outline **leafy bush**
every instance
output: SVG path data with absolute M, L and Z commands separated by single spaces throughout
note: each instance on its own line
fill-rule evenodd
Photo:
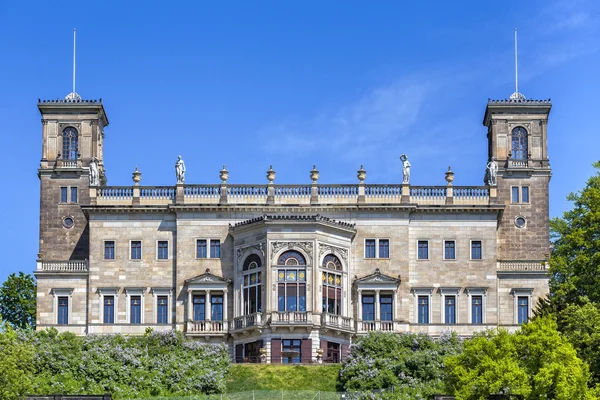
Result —
M 204 393 L 219 393 L 225 390 L 225 378 L 230 362 L 226 345 L 206 344 L 184 338 L 181 332 L 150 332 L 140 337 L 119 335 L 78 337 L 70 333 L 58 333 L 54 328 L 36 333 L 29 331 L 7 331 L 0 334 L 0 353 L 8 355 L 0 359 L 0 372 L 7 371 L 0 379 L 0 397 L 4 399 L 16 398 L 24 393 L 49 394 L 55 393 L 72 394 L 97 394 L 112 393 L 114 398 L 182 395 L 194 395 Z
M 387 388 L 394 386 L 397 395 L 405 394 L 413 398 L 427 398 L 435 393 L 443 392 L 443 371 L 445 358 L 461 351 L 462 343 L 455 334 L 447 333 L 438 339 L 434 339 L 427 334 L 399 334 L 380 332 L 375 332 L 358 339 L 357 343 L 350 347 L 350 354 L 344 363 L 340 372 L 339 381 L 342 389 L 353 391 L 364 391 Z

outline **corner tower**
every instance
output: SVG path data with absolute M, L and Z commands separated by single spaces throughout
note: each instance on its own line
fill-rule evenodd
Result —
M 524 96 L 512 95 L 510 100 L 488 100 L 483 123 L 488 129 L 488 159 L 494 158 L 498 166 L 497 179 L 498 201 L 506 206 L 498 228 L 498 260 L 540 261 L 548 258 L 549 248 L 549 184 L 551 173 L 547 149 L 547 124 L 551 106 L 550 100 L 525 100 Z
M 42 117 L 42 156 L 38 173 L 40 181 L 40 232 L 38 261 L 49 261 L 85 260 L 89 258 L 89 246 L 87 220 L 79 206 L 89 204 L 90 162 L 95 157 L 98 161 L 99 184 L 104 184 L 106 180 L 104 171 L 103 154 L 104 129 L 109 123 L 101 100 L 82 100 L 78 97 L 68 97 L 64 100 L 38 101 L 38 108 Z

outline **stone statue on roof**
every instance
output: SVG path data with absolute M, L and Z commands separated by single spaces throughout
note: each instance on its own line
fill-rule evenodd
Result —
M 497 177 L 498 167 L 497 162 L 496 162 L 494 157 L 491 157 L 491 158 L 486 167 L 486 176 L 485 183 L 490 186 L 496 186 L 497 184 Z
M 400 157 L 401 162 L 402 160 L 403 174 L 403 184 L 408 184 L 410 180 L 410 171 L 411 165 L 406 154 L 402 154 Z
M 100 182 L 99 171 L 99 162 L 97 158 L 96 157 L 92 157 L 90 161 L 89 168 L 89 185 L 92 186 L 99 186 Z
M 186 169 L 184 162 L 181 155 L 179 155 L 177 161 L 175 165 L 176 171 L 177 184 L 184 183 L 185 179 L 185 175 Z

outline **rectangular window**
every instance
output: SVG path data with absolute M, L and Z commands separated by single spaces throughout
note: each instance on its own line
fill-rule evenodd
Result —
M 221 295 L 214 295 L 212 296 L 211 297 L 211 320 L 214 321 L 223 321 L 223 296 Z
M 455 258 L 455 241 L 445 241 L 444 258 L 447 260 L 454 260 Z
M 113 241 L 105 241 L 104 244 L 104 259 L 108 260 L 112 260 L 115 259 L 115 242 Z
M 389 240 L 387 239 L 380 239 L 379 242 L 379 258 L 389 258 Z
M 527 186 L 523 186 L 521 189 L 521 202 L 524 203 L 529 203 L 529 187 Z
M 67 203 L 68 201 L 68 197 L 67 199 L 68 193 L 68 188 L 66 187 L 61 187 L 60 190 L 60 196 L 61 194 L 60 201 L 62 203 Z
M 444 302 L 445 310 L 445 323 L 448 324 L 455 324 L 456 322 L 456 297 L 454 296 L 445 296 Z
M 207 241 L 204 239 L 198 239 L 196 245 L 196 258 L 207 258 Z
M 472 241 L 471 244 L 471 259 L 475 260 L 479 260 L 482 259 L 482 242 L 480 241 Z
M 131 296 L 130 299 L 130 323 L 133 324 L 140 324 L 141 322 L 141 296 Z
M 157 323 L 160 324 L 167 324 L 169 323 L 168 318 L 168 296 L 158 296 L 157 299 Z
M 220 240 L 210 240 L 210 258 L 220 258 Z
M 513 186 L 511 189 L 511 202 L 514 203 L 519 203 L 519 187 Z
M 483 309 L 482 296 L 472 296 L 471 301 L 471 305 L 472 309 L 471 311 L 472 317 L 471 315 L 472 321 L 470 321 L 474 324 L 482 324 L 483 322 Z
M 114 296 L 104 296 L 103 313 L 103 323 L 108 324 L 113 324 L 114 322 Z
M 376 253 L 376 243 L 375 239 L 368 239 L 366 240 L 365 241 L 365 258 L 375 258 L 376 256 L 375 251 Z
M 193 320 L 196 321 L 205 321 L 205 296 L 203 295 L 194 295 L 193 298 Z
M 429 322 L 429 297 L 427 296 L 418 296 L 418 323 L 424 324 L 428 324 Z
M 161 260 L 165 260 L 168 259 L 168 241 L 158 241 L 157 248 L 157 259 Z
M 70 202 L 73 203 L 77 203 L 78 201 L 78 192 L 77 187 L 71 187 L 71 197 Z
M 301 340 L 297 339 L 283 339 L 282 342 L 282 362 L 285 364 L 300 363 L 301 357 Z
M 428 241 L 418 241 L 418 259 L 423 260 L 429 259 L 428 258 Z
M 278 311 L 280 312 L 284 312 L 285 310 L 285 284 L 279 284 L 278 287 Z
M 380 298 L 380 320 L 383 321 L 392 321 L 393 319 L 392 296 L 390 295 L 381 295 Z
M 68 301 L 69 298 L 66 296 L 61 296 L 57 298 L 58 304 L 57 310 L 58 314 L 58 318 L 57 323 L 60 325 L 67 325 L 69 320 L 68 316 L 69 312 Z
M 518 297 L 517 302 L 518 300 L 518 324 L 522 324 L 528 322 L 529 309 L 528 304 L 528 297 Z
M 363 321 L 374 321 L 375 319 L 375 315 L 374 310 L 375 312 L 374 296 L 372 295 L 363 295 L 362 298 L 362 315 Z
M 141 260 L 141 248 L 142 244 L 141 241 L 131 241 L 131 260 Z

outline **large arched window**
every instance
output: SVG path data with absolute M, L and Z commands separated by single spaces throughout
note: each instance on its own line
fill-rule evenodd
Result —
M 69 127 L 63 130 L 63 140 L 62 159 L 69 160 L 76 160 L 78 157 L 78 133 L 76 129 L 72 127 Z
M 243 292 L 243 314 L 245 315 L 262 312 L 262 302 L 261 295 L 262 281 L 261 260 L 259 256 L 255 254 L 251 254 L 245 259 L 243 266 L 243 282 L 242 286 Z
M 342 273 L 341 275 L 342 266 L 340 260 L 335 255 L 329 254 L 324 257 L 322 264 L 323 271 L 322 272 L 322 312 L 340 316 L 342 308 Z
M 303 255 L 296 251 L 291 250 L 283 253 L 278 259 L 278 271 L 277 275 L 278 285 L 278 312 L 294 311 L 306 312 L 306 261 Z
M 517 127 L 512 130 L 512 159 L 519 160 L 528 160 L 528 135 L 526 129 L 522 127 Z

